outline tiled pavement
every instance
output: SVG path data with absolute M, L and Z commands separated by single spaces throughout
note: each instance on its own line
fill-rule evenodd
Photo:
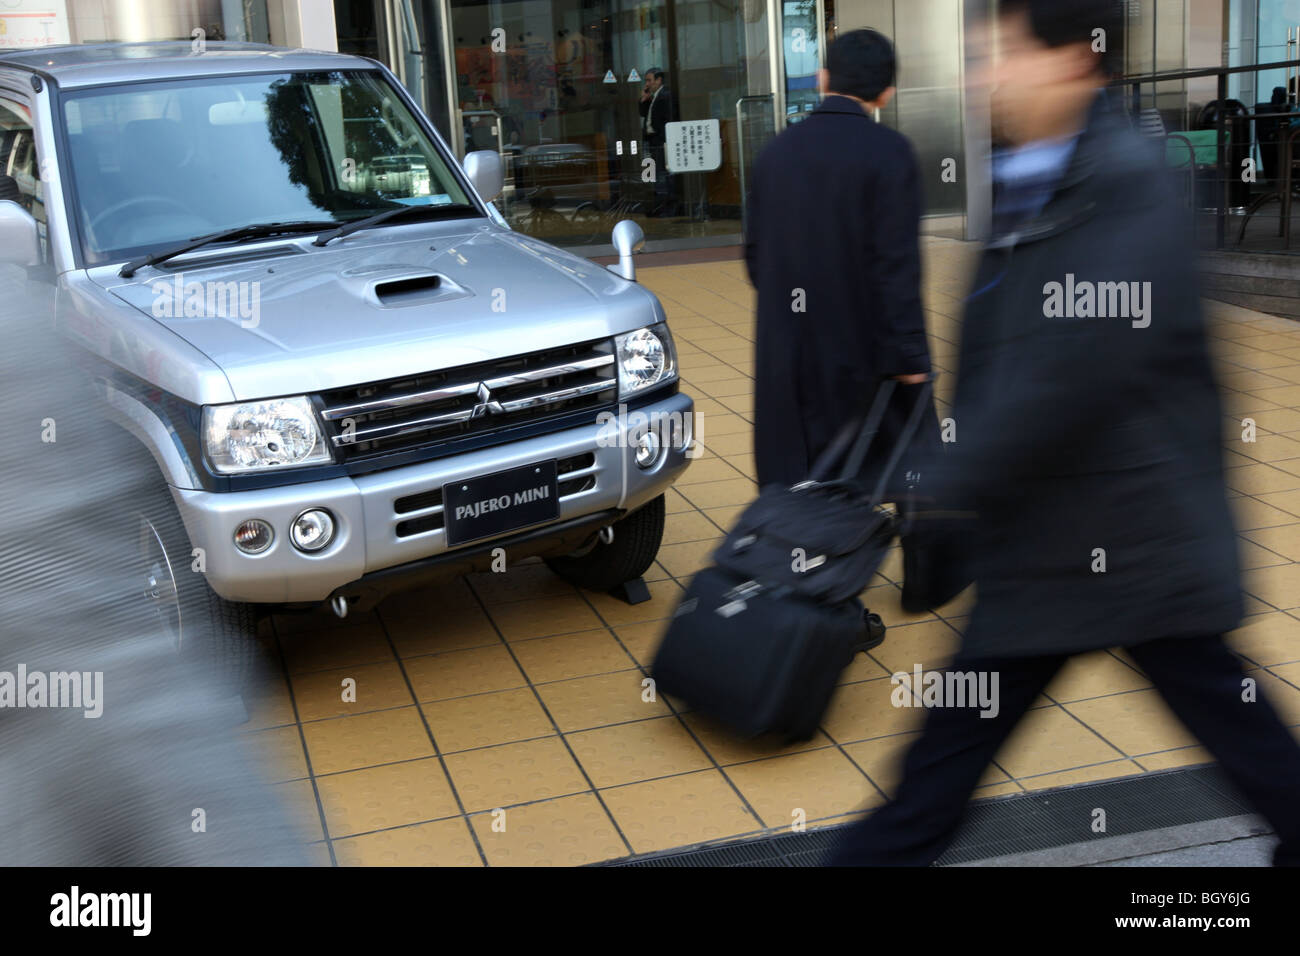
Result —
M 643 269 L 639 278 L 663 298 L 679 346 L 686 387 L 697 399 L 706 451 L 668 496 L 668 531 L 649 581 L 653 600 L 637 606 L 571 588 L 537 563 L 452 581 L 436 589 L 402 596 L 344 622 L 320 615 L 275 618 L 266 631 L 280 673 L 246 699 L 252 719 L 243 729 L 270 756 L 282 790 L 310 822 L 321 864 L 572 865 L 785 829 L 802 817 L 811 826 L 838 823 L 882 802 L 895 781 L 897 759 L 917 730 L 920 711 L 891 707 L 889 673 L 939 665 L 956 646 L 967 606 L 965 597 L 935 614 L 907 615 L 898 607 L 899 558 L 895 551 L 864 598 L 891 625 L 888 641 L 850 666 L 817 738 L 787 748 L 741 743 L 668 700 L 645 700 L 642 684 L 661 631 L 682 588 L 755 489 L 751 456 L 753 296 L 739 261 Z M 1226 392 L 1225 443 L 1242 542 L 1250 616 L 1232 641 L 1261 685 L 1300 734 L 1300 325 L 1234 307 L 1209 304 Z M 1077 659 L 1058 677 L 990 767 L 976 796 L 998 796 L 1201 763 L 1207 759 L 1123 652 L 1099 652 Z M 949 371 L 955 358 L 959 305 L 973 249 L 949 240 L 926 241 L 926 304 L 935 364 Z M 341 703 L 343 679 L 356 680 L 356 703 Z M 1244 417 L 1255 419 L 1259 438 L 1242 442 Z

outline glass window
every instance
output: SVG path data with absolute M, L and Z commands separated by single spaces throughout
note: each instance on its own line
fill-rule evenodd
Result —
M 115 261 L 201 235 L 255 223 L 354 220 L 399 205 L 470 204 L 447 163 L 398 95 L 379 74 L 361 71 L 198 79 L 124 86 L 68 96 L 64 109 L 77 206 L 70 214 L 80 224 L 84 256 L 90 264 Z

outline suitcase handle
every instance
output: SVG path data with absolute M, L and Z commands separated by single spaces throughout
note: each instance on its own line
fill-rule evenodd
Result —
M 860 425 L 856 420 L 847 423 L 840 431 L 830 445 L 817 460 L 812 469 L 808 481 L 820 482 L 825 480 L 836 463 L 848 450 L 849 456 L 841 473 L 842 480 L 853 476 L 874 439 L 897 384 L 892 378 L 881 383 L 864 423 Z M 856 468 L 848 467 L 857 458 Z

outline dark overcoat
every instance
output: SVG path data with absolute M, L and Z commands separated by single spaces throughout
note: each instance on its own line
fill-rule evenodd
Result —
M 1199 298 L 1191 229 L 1178 193 L 1164 172 L 1161 157 L 1099 101 L 1062 180 L 1039 216 L 986 249 L 965 310 L 953 415 L 956 439 L 938 466 L 945 500 L 980 512 L 974 563 L 977 598 L 965 637 L 965 656 L 1037 655 L 1128 645 L 1159 637 L 1219 633 L 1235 627 L 1242 613 L 1236 540 L 1225 491 L 1221 442 L 1223 421 Z
M 757 293 L 755 385 L 755 457 L 759 485 L 803 481 L 818 453 L 827 447 L 846 420 L 864 410 L 882 377 L 929 371 L 929 356 L 920 297 L 919 219 L 922 209 L 922 187 L 914 150 L 901 134 L 872 120 L 854 100 L 829 95 L 807 119 L 784 130 L 761 152 L 755 164 L 746 221 L 746 264 Z M 888 447 L 893 429 L 887 426 L 879 447 Z M 891 426 L 902 416 L 891 414 Z

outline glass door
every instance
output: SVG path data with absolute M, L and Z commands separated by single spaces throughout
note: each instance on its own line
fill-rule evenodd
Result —
M 507 167 L 507 189 L 498 205 L 513 228 L 552 242 L 579 247 L 608 245 L 610 230 L 619 219 L 630 218 L 642 225 L 652 249 L 737 242 L 743 208 L 741 182 L 747 142 L 743 128 L 751 110 L 738 108 L 744 97 L 772 95 L 768 0 L 487 0 L 449 0 L 456 128 L 464 150 L 499 150 Z M 693 147 L 706 144 L 688 158 L 685 143 Z

